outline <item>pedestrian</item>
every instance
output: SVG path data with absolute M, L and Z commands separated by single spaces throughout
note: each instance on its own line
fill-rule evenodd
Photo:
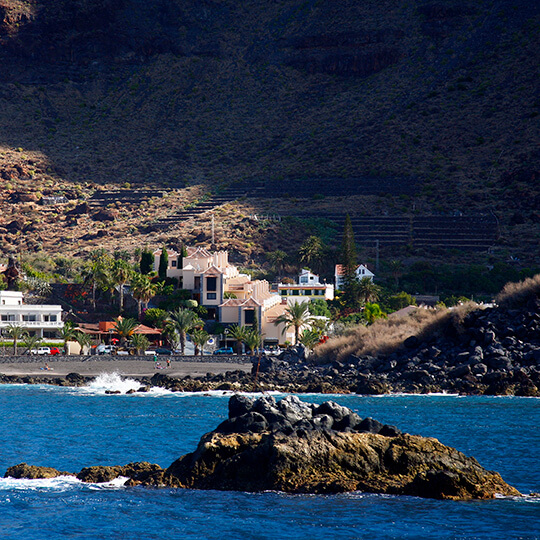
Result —
M 154 352 L 153 358 L 154 364 L 157 364 L 158 358 L 156 354 Z
M 167 368 L 170 368 L 171 366 L 171 360 L 169 359 L 167 359 Z

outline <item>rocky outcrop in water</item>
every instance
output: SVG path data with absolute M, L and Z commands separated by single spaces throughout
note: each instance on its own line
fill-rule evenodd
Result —
M 182 488 L 248 491 L 252 492 L 275 490 L 291 493 L 333 493 L 356 491 L 460 500 L 492 498 L 496 495 L 519 496 L 519 492 L 504 482 L 498 473 L 487 471 L 474 459 L 433 439 L 401 433 L 396 427 L 384 425 L 370 418 L 362 419 L 349 409 L 329 400 L 319 405 L 303 403 L 297 397 L 289 396 L 277 402 L 272 397 L 264 396 L 256 400 L 234 395 L 229 402 L 229 417 L 213 431 L 203 436 L 194 452 L 181 457 L 166 469 L 147 463 L 132 463 L 125 466 L 97 466 L 84 468 L 76 477 L 84 482 L 108 482 L 121 476 L 129 479 L 126 485 L 164 486 Z M 48 478 L 64 474 L 52 469 L 22 464 L 8 469 L 6 475 L 18 478 Z

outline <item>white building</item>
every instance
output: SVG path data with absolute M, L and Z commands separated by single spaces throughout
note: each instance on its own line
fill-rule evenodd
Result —
M 345 279 L 345 270 L 343 266 L 339 264 L 335 266 L 335 280 L 336 290 L 341 290 L 343 287 Z M 359 281 L 366 277 L 373 281 L 374 275 L 365 265 L 361 264 L 357 266 L 355 273 L 356 273 L 356 279 Z
M 278 291 L 281 297 L 287 300 L 288 306 L 300 302 L 307 302 L 318 299 L 330 300 L 334 300 L 334 287 L 332 284 L 320 283 L 319 276 L 303 268 L 299 275 L 297 284 L 288 284 L 280 283 L 278 286 Z
M 62 307 L 59 305 L 41 305 L 25 304 L 23 298 L 23 293 L 14 291 L 0 291 L 0 329 L 5 338 L 7 335 L 7 329 L 13 325 L 22 327 L 27 331 L 29 335 L 35 335 L 40 338 L 45 339 L 59 339 L 59 332 L 64 325 L 62 321 Z

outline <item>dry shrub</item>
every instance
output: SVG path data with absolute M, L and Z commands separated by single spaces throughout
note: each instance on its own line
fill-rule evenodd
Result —
M 531 278 L 527 278 L 524 280 L 516 283 L 514 282 L 507 283 L 496 298 L 496 301 L 499 306 L 505 308 L 514 308 L 526 305 L 529 300 L 540 297 L 540 273 Z
M 366 355 L 388 355 L 402 347 L 404 340 L 411 336 L 417 336 L 421 341 L 434 337 L 451 334 L 460 334 L 462 327 L 462 323 L 468 313 L 478 308 L 477 304 L 471 302 L 454 308 L 433 310 L 419 308 L 409 315 L 378 320 L 369 327 L 360 325 L 352 329 L 345 335 L 332 339 L 315 349 L 313 359 L 315 363 L 322 364 L 334 360 L 342 361 L 351 355 L 359 356 Z

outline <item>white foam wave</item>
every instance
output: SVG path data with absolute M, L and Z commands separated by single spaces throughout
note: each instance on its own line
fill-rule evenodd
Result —
M 123 376 L 116 372 L 111 373 L 103 373 L 99 375 L 92 381 L 82 388 L 85 392 L 96 394 L 105 394 L 107 391 L 112 392 L 119 392 L 124 394 L 130 390 L 137 390 L 142 386 L 139 382 L 133 379 L 121 377 Z
M 73 476 L 58 476 L 58 477 L 46 479 L 17 479 L 9 477 L 5 478 L 0 478 L 0 491 L 20 491 L 58 490 L 63 491 L 82 484 L 82 482 Z
M 0 492 L 5 491 L 66 491 L 84 488 L 93 490 L 110 489 L 117 489 L 123 487 L 128 478 L 124 477 L 119 477 L 109 482 L 99 483 L 85 483 L 73 476 L 58 476 L 58 477 L 47 479 L 17 479 L 9 477 L 5 478 L 0 478 Z

